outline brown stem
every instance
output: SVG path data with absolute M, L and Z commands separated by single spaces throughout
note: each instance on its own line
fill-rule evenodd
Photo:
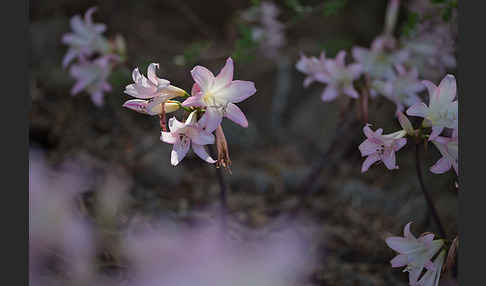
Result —
M 431 197 L 426 188 L 423 180 L 421 164 L 420 157 L 420 144 L 416 143 L 415 153 L 416 165 L 416 171 L 422 192 L 423 193 L 425 198 L 428 205 L 428 207 L 439 229 L 439 234 L 440 232 L 441 237 L 446 238 L 446 233 L 434 204 Z

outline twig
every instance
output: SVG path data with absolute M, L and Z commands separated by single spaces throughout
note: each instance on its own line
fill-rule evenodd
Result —
M 416 169 L 417 175 L 420 185 L 422 192 L 424 195 L 430 211 L 432 215 L 438 226 L 440 235 L 444 238 L 446 237 L 446 233 L 434 204 L 427 190 L 426 189 L 423 179 L 421 166 L 420 155 L 420 144 L 416 143 L 415 153 L 416 165 Z

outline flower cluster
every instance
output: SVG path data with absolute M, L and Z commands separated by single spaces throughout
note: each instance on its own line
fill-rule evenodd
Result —
M 113 40 L 109 40 L 102 35 L 106 29 L 105 24 L 93 23 L 92 16 L 96 9 L 94 6 L 86 11 L 83 19 L 79 14 L 72 17 L 70 23 L 72 32 L 65 34 L 62 38 L 62 43 L 69 47 L 67 52 L 63 60 L 63 67 L 66 68 L 75 60 L 69 70 L 70 75 L 76 79 L 76 83 L 71 90 L 71 94 L 75 95 L 84 90 L 89 93 L 93 102 L 97 106 L 102 106 L 104 102 L 103 94 L 112 90 L 108 82 L 108 78 L 115 64 L 123 60 L 125 52 L 125 44 L 123 38 L 119 35 Z
M 399 253 L 390 262 L 393 267 L 401 267 L 406 266 L 404 271 L 409 272 L 409 285 L 416 286 L 434 286 L 438 284 L 445 256 L 445 250 L 440 251 L 444 244 L 444 240 L 440 239 L 434 240 L 434 234 L 424 234 L 417 238 L 411 233 L 410 228 L 411 222 L 404 227 L 404 237 L 387 237 L 386 242 L 387 246 Z M 424 268 L 428 270 L 420 277 L 424 269 Z M 436 256 L 435 260 L 432 263 L 431 259 Z
M 285 29 L 284 24 L 278 20 L 278 16 L 280 13 L 279 8 L 272 2 L 265 1 L 256 6 L 254 6 L 242 13 L 242 19 L 256 24 L 252 25 L 251 35 L 253 40 L 259 43 L 261 52 L 268 58 L 273 59 L 278 59 L 280 48 L 285 45 L 286 41 L 284 30 Z
M 220 125 L 224 116 L 243 127 L 248 127 L 248 122 L 245 115 L 235 103 L 239 103 L 254 94 L 256 90 L 253 82 L 233 79 L 234 64 L 232 59 L 228 58 L 225 65 L 217 76 L 203 66 L 196 66 L 190 71 L 194 82 L 190 96 L 186 91 L 170 84 L 169 80 L 157 78 L 156 71 L 158 64 L 153 63 L 148 66 L 147 77 L 140 74 L 138 67 L 134 70 L 132 76 L 135 83 L 126 86 L 125 93 L 136 98 L 126 101 L 123 106 L 141 113 L 160 116 L 162 131 L 160 140 L 173 145 L 171 156 L 171 163 L 175 166 L 185 157 L 192 143 L 192 149 L 200 158 L 209 163 L 217 162 L 204 150 L 204 145 L 213 144 L 219 140 L 225 140 L 222 134 Z M 166 113 L 173 112 L 183 108 L 187 117 L 182 123 L 174 117 L 169 119 L 169 130 L 165 129 Z M 218 160 L 218 164 L 225 166 L 230 164 Z M 183 98 L 183 103 L 173 99 L 178 97 Z M 228 160 L 229 156 L 222 156 Z M 221 150 L 222 153 L 228 150 Z
M 383 130 L 379 129 L 373 132 L 368 124 L 364 127 L 363 131 L 367 138 L 359 147 L 362 156 L 367 156 L 362 166 L 362 172 L 367 171 L 371 164 L 378 161 L 382 161 L 388 169 L 397 169 L 395 162 L 395 152 L 402 148 L 406 143 L 405 136 L 410 136 L 420 140 L 425 139 L 432 142 L 440 152 L 442 156 L 435 165 L 430 168 L 430 171 L 438 174 L 446 172 L 453 167 L 454 171 L 458 174 L 458 101 L 456 98 L 456 81 L 454 75 L 446 75 L 438 86 L 429 81 L 423 81 L 423 85 L 429 90 L 429 106 L 421 101 L 417 102 L 406 110 L 406 114 L 410 116 L 422 117 L 423 121 L 419 129 L 415 130 L 407 117 L 403 113 L 398 112 L 398 118 L 403 130 L 387 135 L 382 135 Z M 445 133 L 450 133 L 450 136 L 445 136 Z M 430 130 L 430 134 L 427 134 L 426 130 Z

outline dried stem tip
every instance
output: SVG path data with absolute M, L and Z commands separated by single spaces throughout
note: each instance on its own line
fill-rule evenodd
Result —
M 231 171 L 229 167 L 231 166 L 231 160 L 230 160 L 228 147 L 222 127 L 219 125 L 216 130 L 215 132 L 216 138 L 216 143 L 218 156 L 217 163 L 217 167 L 221 167 L 222 166 L 228 170 L 231 175 Z

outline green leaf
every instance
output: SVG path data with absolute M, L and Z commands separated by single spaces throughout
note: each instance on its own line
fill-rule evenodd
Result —
M 325 17 L 337 15 L 346 5 L 347 4 L 347 0 L 328 0 L 330 1 L 326 1 L 323 8 L 323 14 Z
M 409 12 L 408 15 L 408 17 L 405 23 L 403 24 L 402 29 L 402 35 L 406 37 L 410 36 L 414 31 L 420 19 L 418 18 L 420 18 L 418 14 L 414 12 Z

